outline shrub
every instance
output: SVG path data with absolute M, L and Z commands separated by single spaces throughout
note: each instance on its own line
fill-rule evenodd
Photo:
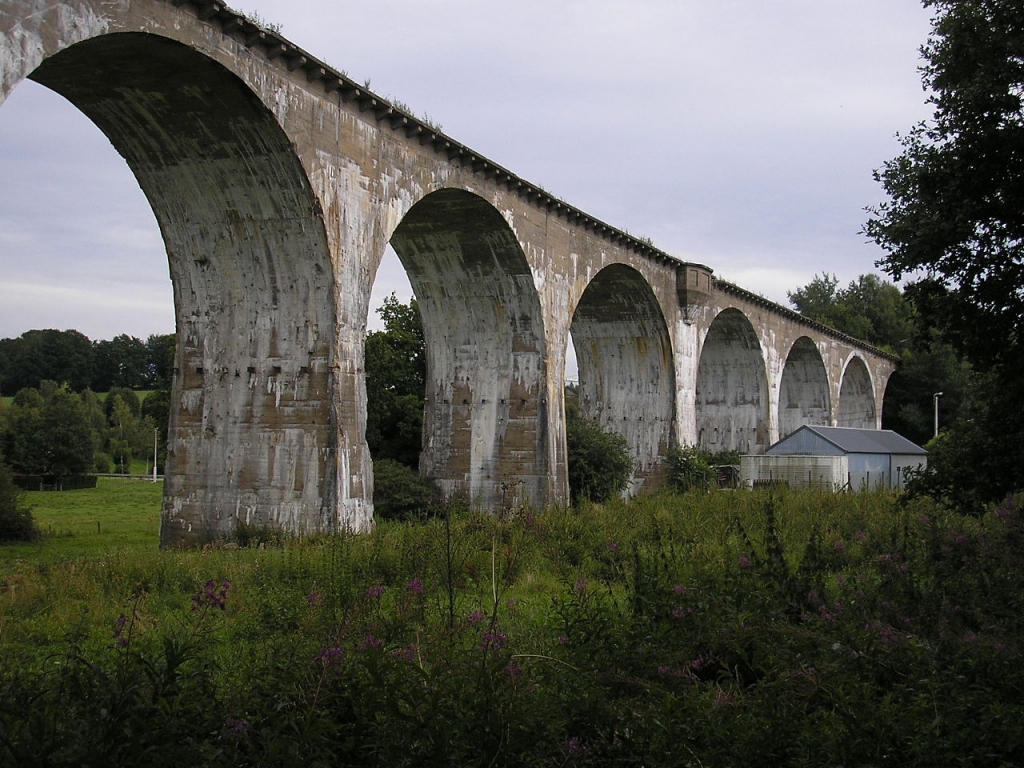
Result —
M 420 518 L 432 515 L 439 507 L 441 500 L 440 490 L 432 480 L 422 477 L 413 469 L 393 459 L 383 459 L 373 463 L 374 480 L 374 491 L 373 496 L 375 517 L 385 520 L 396 520 Z
M 566 428 L 570 499 L 574 505 L 587 499 L 601 504 L 626 488 L 631 477 L 633 462 L 627 441 L 620 435 L 605 431 L 599 424 L 581 416 L 575 407 L 569 406 L 566 410 L 567 421 Z
M 30 510 L 24 506 L 24 491 L 14 483 L 12 474 L 7 465 L 0 461 L 0 541 L 27 541 L 34 540 L 38 535 Z

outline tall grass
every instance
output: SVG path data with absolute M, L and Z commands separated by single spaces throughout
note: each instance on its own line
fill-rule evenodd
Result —
M 1024 534 L 1021 505 L 1011 500 L 979 521 L 926 505 L 901 506 L 893 495 L 735 492 L 671 496 L 494 517 L 465 513 L 421 523 L 381 523 L 370 535 L 285 540 L 272 547 L 160 553 L 155 524 L 160 497 L 153 486 L 106 486 L 115 507 L 137 492 L 143 523 L 132 525 L 121 511 L 101 520 L 98 535 L 87 523 L 100 513 L 86 504 L 57 526 L 58 512 L 35 511 L 43 526 L 57 532 L 35 548 L 1 549 L 0 636 L 0 764 L 49 765 L 840 765 L 1015 765 L 1024 753 L 1021 583 Z

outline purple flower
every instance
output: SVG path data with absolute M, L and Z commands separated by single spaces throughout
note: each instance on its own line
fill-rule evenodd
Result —
M 409 583 L 406 588 L 408 592 L 419 595 L 424 592 L 424 585 L 419 577 L 414 577 Z
M 741 569 L 750 569 L 752 565 L 751 560 L 744 556 L 740 556 L 738 561 Z
M 380 598 L 383 594 L 385 590 L 385 587 L 380 585 L 376 585 L 369 588 L 366 593 L 368 597 L 375 598 Z
M 123 612 L 115 622 L 115 627 L 111 638 L 115 641 L 116 646 L 123 648 L 128 646 L 128 639 L 122 636 L 124 629 L 127 624 L 127 617 Z
M 496 632 L 489 632 L 484 634 L 481 644 L 481 650 L 485 652 L 492 650 L 497 650 L 505 647 L 507 643 L 507 638 L 504 633 Z
M 338 647 L 328 648 L 324 647 L 316 660 L 326 667 L 334 667 L 340 665 L 345 659 L 345 653 Z
M 392 651 L 392 655 L 394 658 L 403 660 L 411 663 L 415 661 L 416 656 L 418 649 L 415 644 L 409 644 L 403 648 Z
M 313 592 L 308 595 L 308 604 L 310 608 L 315 608 L 319 606 L 320 602 L 320 597 L 318 593 Z
M 234 740 L 240 740 L 246 738 L 248 733 L 248 725 L 246 721 L 242 719 L 238 719 L 231 717 L 225 718 L 223 732 L 224 737 Z
M 192 600 L 192 610 L 199 610 L 207 607 L 219 609 L 223 611 L 225 609 L 227 593 L 231 585 L 230 581 L 226 580 L 219 584 L 213 580 L 209 580 L 202 589 L 195 594 Z
M 477 609 L 472 612 L 468 618 L 469 624 L 478 624 L 484 621 L 485 617 L 484 613 L 481 610 Z
M 618 549 L 618 545 L 614 542 L 610 542 L 608 545 L 608 550 L 612 552 L 616 552 Z
M 372 649 L 376 650 L 382 648 L 384 642 L 372 635 L 367 635 L 358 648 L 361 651 L 367 651 Z

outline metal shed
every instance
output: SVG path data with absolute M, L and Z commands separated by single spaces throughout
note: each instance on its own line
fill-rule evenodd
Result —
M 902 487 L 907 470 L 926 467 L 927 451 L 893 431 L 804 425 L 767 449 L 764 455 L 741 457 L 741 484 L 748 487 L 765 483 L 780 482 L 792 485 L 836 489 L 848 488 L 854 490 Z

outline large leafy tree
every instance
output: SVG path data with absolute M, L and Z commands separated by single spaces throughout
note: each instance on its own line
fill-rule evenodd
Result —
M 926 326 L 935 328 L 962 352 L 982 374 L 983 388 L 970 426 L 954 432 L 933 454 L 935 490 L 962 504 L 977 504 L 1024 485 L 1024 410 L 1019 406 L 1024 392 L 1024 108 L 1024 5 L 1018 0 L 922 0 L 934 12 L 932 33 L 923 48 L 923 81 L 935 110 L 932 119 L 918 126 L 903 138 L 903 153 L 876 173 L 890 199 L 873 210 L 864 230 L 888 252 L 878 265 L 896 279 L 909 279 L 907 290 Z M 970 475 L 953 469 L 984 465 L 986 472 Z
M 373 460 L 391 459 L 412 468 L 417 468 L 421 449 L 426 373 L 426 356 L 421 317 L 415 297 L 405 305 L 394 294 L 386 298 L 378 311 L 384 323 L 384 330 L 368 334 L 365 345 L 366 386 L 367 390 L 367 419 L 366 438 Z
M 913 308 L 896 285 L 873 274 L 865 274 L 850 282 L 847 287 L 841 288 L 836 275 L 822 274 L 814 278 L 810 283 L 787 294 L 791 304 L 804 316 L 871 344 L 898 354 L 911 342 L 916 332 L 916 322 Z
M 83 474 L 92 470 L 97 439 L 88 408 L 80 396 L 70 391 L 66 385 L 58 387 L 50 385 L 43 394 L 33 389 L 26 389 L 19 392 L 7 411 L 0 440 L 0 446 L 11 467 L 18 473 L 62 476 Z
M 111 339 L 94 342 L 95 370 L 92 385 L 97 391 L 104 391 L 114 387 L 141 389 L 151 383 L 152 375 L 149 351 L 146 344 L 136 337 L 122 334 Z
M 74 330 L 45 329 L 28 331 L 16 339 L 5 340 L 3 352 L 5 369 L 2 378 L 3 394 L 11 395 L 22 389 L 39 387 L 42 380 L 49 380 L 68 385 L 73 391 L 81 391 L 89 386 L 94 372 L 94 352 L 92 342 L 84 335 Z

